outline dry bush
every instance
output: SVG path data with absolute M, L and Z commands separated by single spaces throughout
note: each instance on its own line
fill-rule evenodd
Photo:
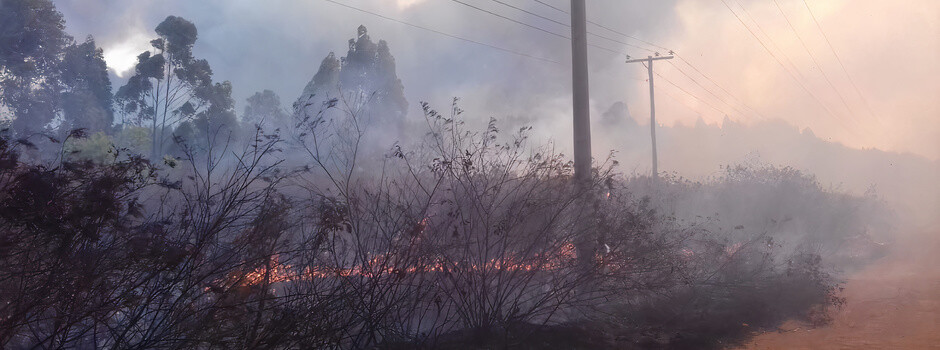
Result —
M 595 166 L 592 183 L 574 183 L 571 163 L 550 148 L 529 148 L 526 127 L 513 134 L 501 133 L 493 119 L 482 132 L 467 131 L 456 101 L 446 116 L 424 105 L 427 134 L 422 140 L 380 154 L 362 145 L 372 132 L 352 104 L 331 99 L 313 116 L 309 105 L 299 110 L 289 141 L 258 131 L 251 141 L 198 149 L 178 144 L 182 157 L 154 167 L 146 159 L 119 155 L 109 164 L 65 162 L 53 167 L 26 164 L 17 159 L 17 142 L 0 137 L 0 283 L 0 346 L 13 347 L 210 348 L 410 348 L 550 347 L 551 335 L 577 334 L 586 340 L 561 346 L 581 347 L 686 346 L 700 349 L 745 336 L 751 329 L 772 327 L 790 316 L 825 321 L 828 308 L 839 304 L 837 285 L 819 252 L 780 242 L 781 237 L 814 237 L 792 234 L 791 220 L 812 233 L 827 227 L 826 217 L 795 210 L 809 201 L 822 210 L 853 203 L 853 198 L 822 191 L 812 180 L 787 172 L 732 175 L 716 185 L 667 180 L 655 185 L 618 177 L 613 160 Z M 707 198 L 717 198 L 720 219 L 691 219 Z M 839 218 L 853 224 L 839 233 L 866 227 L 855 214 Z M 779 206 L 793 219 L 779 220 L 766 212 Z M 751 220 L 728 229 L 726 220 Z
M 623 188 L 614 188 L 611 166 L 595 169 L 595 183 L 572 185 L 572 167 L 562 156 L 545 149 L 531 150 L 526 144 L 527 127 L 505 140 L 492 120 L 483 132 L 465 131 L 456 103 L 446 117 L 424 105 L 429 131 L 426 138 L 410 152 L 396 145 L 383 160 L 358 160 L 356 143 L 366 135 L 352 110 L 344 120 L 326 119 L 321 114 L 302 117 L 299 144 L 317 167 L 300 185 L 317 204 L 310 207 L 319 212 L 320 227 L 315 231 L 318 253 L 310 255 L 302 267 L 341 283 L 350 346 L 355 347 L 400 343 L 431 347 L 443 340 L 468 339 L 479 344 L 514 332 L 515 328 L 529 332 L 528 324 L 545 325 L 575 320 L 595 310 L 600 301 L 637 292 L 664 290 L 676 283 L 678 246 L 688 235 L 678 230 L 656 230 L 659 218 L 647 208 L 634 204 Z

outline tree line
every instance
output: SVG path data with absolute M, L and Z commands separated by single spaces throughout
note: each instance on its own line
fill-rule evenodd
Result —
M 823 189 L 812 176 L 791 169 L 734 167 L 725 176 L 702 183 L 668 177 L 653 185 L 648 177 L 623 176 L 613 158 L 594 164 L 592 184 L 572 186 L 572 162 L 549 146 L 530 144 L 528 126 L 507 133 L 494 118 L 481 130 L 470 129 L 456 98 L 445 113 L 421 102 L 422 137 L 376 151 L 375 126 L 401 119 L 408 109 L 387 42 L 373 42 L 361 26 L 344 59 L 329 53 L 300 98 L 287 111 L 271 90 L 252 95 L 238 121 L 228 82 L 216 82 L 207 61 L 193 57 L 197 28 L 186 19 L 170 16 L 156 27 L 152 49 L 140 54 L 134 75 L 112 95 L 102 54 L 91 38 L 80 44 L 65 34 L 62 18 L 48 0 L 3 1 L 0 103 L 13 115 L 0 133 L 0 348 L 258 348 L 281 349 L 334 348 L 718 348 L 796 317 L 821 325 L 842 302 L 833 252 L 852 242 L 865 242 L 887 211 L 876 199 Z

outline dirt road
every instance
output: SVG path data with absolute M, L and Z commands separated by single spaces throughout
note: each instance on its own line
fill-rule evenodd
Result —
M 787 323 L 777 332 L 764 333 L 756 337 L 744 348 L 749 349 L 940 349 L 940 229 L 920 230 L 921 234 L 901 236 L 890 254 L 848 278 L 843 295 L 847 298 L 847 305 L 834 315 L 834 321 L 828 326 L 814 329 L 804 324 L 793 322 Z

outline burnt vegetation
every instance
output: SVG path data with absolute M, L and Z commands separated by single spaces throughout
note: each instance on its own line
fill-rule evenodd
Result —
M 6 137 L 2 143 L 2 256 L 1 260 L 3 341 L 6 346 L 156 348 L 174 347 L 269 348 L 468 348 L 504 346 L 536 348 L 717 347 L 795 317 L 823 325 L 829 312 L 841 304 L 833 266 L 819 254 L 861 238 L 870 216 L 848 216 L 844 223 L 821 222 L 797 202 L 791 217 L 779 220 L 762 215 L 765 224 L 754 229 L 678 210 L 686 201 L 709 199 L 718 217 L 747 218 L 761 214 L 759 207 L 721 203 L 726 191 L 783 191 L 795 201 L 808 200 L 829 211 L 847 201 L 863 205 L 871 200 L 822 190 L 810 177 L 783 169 L 733 169 L 729 175 L 704 184 L 668 179 L 654 186 L 647 178 L 625 178 L 616 174 L 613 161 L 595 167 L 595 182 L 585 189 L 572 185 L 572 168 L 562 155 L 526 146 L 524 129 L 508 136 L 499 131 L 495 122 L 481 132 L 464 131 L 458 109 L 446 117 L 427 107 L 429 131 L 422 145 L 411 152 L 397 146 L 380 160 L 362 160 L 349 153 L 364 132 L 357 129 L 353 111 L 342 121 L 303 118 L 308 133 L 290 142 L 258 132 L 254 141 L 225 155 L 192 152 L 168 166 L 117 151 L 116 160 L 105 164 L 84 160 L 32 165 L 17 158 L 25 144 Z M 282 154 L 286 148 L 306 152 L 305 167 L 286 163 Z M 675 195 L 665 200 L 642 195 L 643 190 Z M 845 231 L 825 231 L 834 225 Z
M 456 100 L 444 114 L 423 103 L 419 137 L 412 143 L 376 149 L 374 121 L 390 105 L 401 119 L 406 105 L 386 42 L 372 44 L 363 26 L 342 63 L 332 54 L 290 112 L 280 107 L 280 99 L 269 90 L 251 97 L 242 123 L 235 118 L 230 83 L 213 83 L 208 62 L 191 57 L 196 28 L 184 19 L 172 16 L 158 26 L 153 52 L 141 53 L 135 76 L 113 96 L 97 92 L 104 82 L 74 76 L 104 70 L 93 40 L 73 44 L 50 2 L 3 1 L 3 14 L 38 13 L 2 38 L 1 101 L 14 115 L 0 135 L 0 348 L 406 349 L 563 348 L 721 348 L 794 318 L 820 325 L 841 305 L 839 272 L 877 258 L 882 246 L 872 234 L 890 227 L 892 217 L 875 195 L 854 196 L 822 187 L 812 176 L 791 169 L 766 166 L 733 166 L 724 175 L 699 182 L 669 176 L 658 180 L 621 174 L 613 158 L 594 164 L 592 183 L 574 184 L 571 161 L 548 146 L 530 145 L 527 126 L 505 133 L 494 118 L 480 131 L 468 127 Z M 366 66 L 383 77 L 374 85 L 393 86 L 381 95 L 345 90 L 335 84 Z M 89 69 L 76 72 L 69 62 L 82 52 Z M 89 110 L 73 109 L 73 95 L 88 97 Z M 41 96 L 66 92 L 65 102 Z

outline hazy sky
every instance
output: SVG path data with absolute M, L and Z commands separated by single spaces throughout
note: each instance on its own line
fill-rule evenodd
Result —
M 719 123 L 725 116 L 745 123 L 763 118 L 780 118 L 800 128 L 810 128 L 819 137 L 851 146 L 913 153 L 940 160 L 940 0 L 806 0 L 861 94 L 852 86 L 801 0 L 771 0 L 589 0 L 589 20 L 673 50 L 720 85 L 720 89 L 679 60 L 656 62 L 655 70 L 705 103 L 657 77 L 657 118 L 664 124 L 693 124 L 699 117 L 710 123 Z M 239 103 L 257 90 L 273 89 L 287 105 L 297 97 L 329 51 L 343 55 L 359 24 L 367 25 L 371 38 L 388 40 L 415 117 L 418 101 L 427 101 L 445 111 L 453 96 L 460 97 L 467 114 L 483 120 L 491 117 L 534 125 L 541 136 L 554 138 L 561 147 L 570 143 L 570 44 L 567 40 L 478 11 L 449 0 L 335 0 L 344 3 L 459 36 L 560 62 L 546 63 L 416 29 L 320 0 L 198 0 L 62 0 L 55 2 L 65 15 L 69 32 L 78 38 L 93 34 L 104 49 L 107 62 L 117 76 L 128 76 L 137 54 L 147 48 L 155 26 L 169 14 L 193 20 L 199 31 L 195 54 L 210 61 L 217 80 L 232 80 Z M 616 101 L 627 101 L 631 114 L 643 124 L 650 110 L 645 68 L 638 64 L 623 64 L 624 56 L 592 47 L 590 55 L 592 105 L 595 118 Z M 461 0 L 565 36 L 569 28 L 512 9 L 489 0 Z M 502 0 L 507 3 L 567 23 L 567 15 L 530 0 Z M 592 36 L 591 43 L 638 57 L 650 52 Z M 588 31 L 635 45 L 649 46 L 591 25 Z M 726 2 L 777 57 L 775 61 L 726 6 Z M 781 8 L 805 44 L 805 48 L 780 13 Z M 542 0 L 567 10 L 567 0 Z M 709 91 L 685 77 L 673 64 L 689 74 Z M 777 61 L 791 68 L 788 74 Z

